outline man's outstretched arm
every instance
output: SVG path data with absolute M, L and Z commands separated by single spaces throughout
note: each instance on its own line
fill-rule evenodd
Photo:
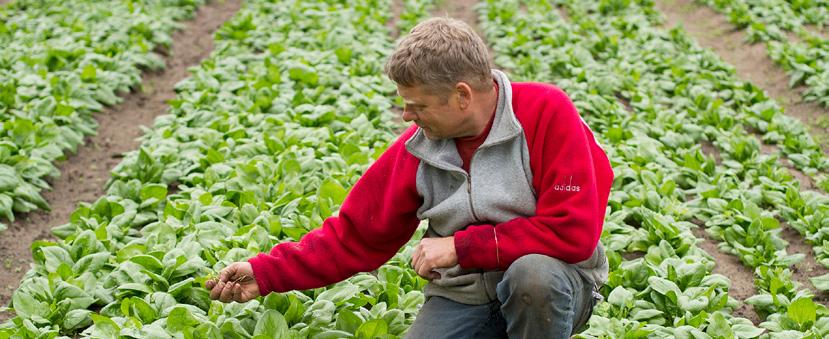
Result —
M 262 253 L 249 260 L 260 294 L 265 295 L 272 291 L 282 292 L 291 290 L 317 288 L 343 280 L 357 273 L 375 269 L 390 259 L 411 237 L 418 225 L 416 213 L 422 202 L 416 188 L 415 178 L 419 161 L 407 152 L 404 143 L 416 131 L 414 126 L 402 135 L 366 172 L 355 185 L 345 200 L 337 216 L 327 218 L 321 227 L 306 234 L 300 241 L 278 244 L 268 253 Z

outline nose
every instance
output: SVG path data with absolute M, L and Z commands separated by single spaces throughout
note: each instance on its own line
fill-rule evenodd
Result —
M 402 119 L 407 122 L 409 122 L 415 119 L 416 115 L 413 111 L 409 106 L 410 105 L 405 105 L 403 111 L 402 115 Z

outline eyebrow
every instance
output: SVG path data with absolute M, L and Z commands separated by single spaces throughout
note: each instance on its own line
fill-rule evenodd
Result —
M 400 95 L 399 91 L 396 91 L 397 97 L 398 95 L 401 99 L 402 97 L 404 102 L 406 105 L 421 107 L 425 107 L 426 106 L 425 104 L 417 103 L 413 101 L 405 99 L 402 95 Z
M 404 99 L 403 100 L 405 104 L 415 106 L 422 106 L 424 105 L 411 100 L 407 100 L 401 96 L 400 97 Z

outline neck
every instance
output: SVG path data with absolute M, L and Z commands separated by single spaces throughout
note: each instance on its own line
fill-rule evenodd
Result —
M 492 88 L 487 92 L 483 94 L 479 107 L 476 108 L 472 123 L 472 136 L 477 136 L 483 133 L 488 124 L 495 112 L 497 106 L 498 98 L 497 84 L 493 83 Z

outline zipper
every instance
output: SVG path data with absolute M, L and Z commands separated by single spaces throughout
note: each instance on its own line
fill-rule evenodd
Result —
M 474 157 L 477 154 L 478 150 L 477 148 L 473 153 L 470 159 L 469 166 L 469 172 L 466 174 L 468 186 L 467 184 L 468 199 L 470 208 L 473 218 L 476 223 L 480 222 L 475 210 L 472 199 L 472 185 L 471 176 L 472 164 Z
M 475 222 L 480 222 L 480 220 L 476 213 L 472 200 L 472 186 L 471 175 L 472 165 L 475 155 L 477 155 L 478 151 L 484 148 L 495 146 L 510 140 L 512 138 L 505 138 L 487 145 L 482 145 L 477 149 L 473 153 L 470 159 L 469 166 L 469 172 L 462 171 L 466 175 L 467 179 L 467 189 L 469 200 L 469 204 L 471 212 Z
M 467 180 L 467 189 L 469 205 L 473 218 L 476 223 L 481 221 L 480 220 L 475 211 L 472 201 L 472 185 L 471 176 L 472 162 L 480 149 L 492 147 L 509 141 L 516 136 L 509 136 L 511 137 L 506 137 L 486 145 L 482 145 L 475 151 L 470 159 L 469 172 L 456 168 L 451 167 L 432 161 L 426 157 L 420 152 L 408 150 L 411 154 L 423 161 L 435 167 L 448 171 L 459 172 L 466 176 Z

